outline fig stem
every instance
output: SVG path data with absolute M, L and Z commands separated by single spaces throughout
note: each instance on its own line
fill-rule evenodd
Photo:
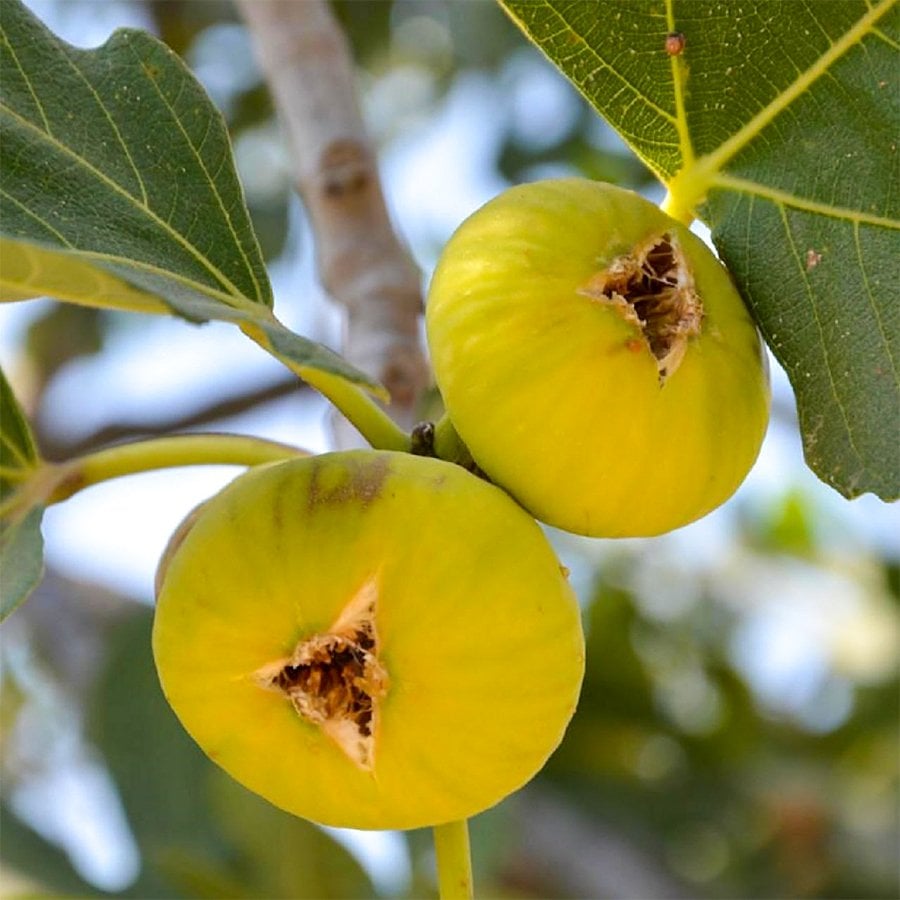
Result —
M 693 207 L 689 204 L 684 204 L 684 198 L 681 192 L 674 190 L 670 188 L 661 206 L 662 211 L 674 219 L 682 223 L 686 227 L 690 227 L 695 217 Z
M 473 900 L 473 886 L 468 828 L 468 823 L 466 819 L 433 826 L 433 831 L 437 865 L 440 900 Z
M 335 406 L 339 411 L 359 432 L 374 449 L 408 452 L 410 448 L 410 435 L 397 425 L 384 410 L 361 388 L 339 377 L 315 370 L 304 370 L 301 377 Z
M 211 434 L 179 435 L 133 442 L 107 448 L 59 464 L 47 463 L 40 468 L 51 470 L 53 488 L 47 497 L 47 503 L 61 502 L 86 487 L 126 475 L 166 468 L 195 465 L 229 465 L 252 466 L 310 455 L 307 451 L 284 444 L 249 436 L 209 433 Z
M 471 454 L 459 435 L 446 412 L 435 424 L 433 441 L 434 455 L 438 458 L 461 465 L 466 468 L 470 467 L 473 462 Z

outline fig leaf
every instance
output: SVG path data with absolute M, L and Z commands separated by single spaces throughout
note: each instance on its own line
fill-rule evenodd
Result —
M 43 574 L 43 543 L 40 526 L 44 507 L 38 503 L 21 510 L 12 497 L 40 462 L 26 418 L 4 374 L 0 368 L 0 501 L 4 509 L 10 502 L 11 510 L 4 513 L 0 526 L 0 622 L 21 605 L 38 585 Z
M 323 346 L 293 334 L 273 317 L 271 286 L 239 183 L 224 120 L 195 78 L 175 54 L 150 34 L 132 29 L 117 30 L 103 46 L 89 51 L 70 46 L 51 33 L 17 0 L 0 3 L 0 164 L 3 174 L 0 209 L 3 262 L 0 297 L 8 301 L 44 296 L 91 306 L 174 314 L 195 322 L 217 319 L 255 327 L 252 334 L 268 334 L 259 344 L 295 371 L 305 368 L 323 371 L 375 390 L 373 381 Z
M 900 7 L 891 0 L 814 4 L 732 3 L 710 0 L 675 3 L 651 0 L 500 0 L 511 17 L 580 90 L 669 188 L 669 209 L 682 219 L 697 213 L 711 228 L 713 240 L 774 354 L 787 371 L 796 395 L 807 463 L 819 477 L 849 498 L 870 491 L 888 500 L 900 495 L 898 348 L 900 344 L 900 297 L 895 268 L 900 251 L 900 196 L 897 143 L 900 116 L 896 80 Z

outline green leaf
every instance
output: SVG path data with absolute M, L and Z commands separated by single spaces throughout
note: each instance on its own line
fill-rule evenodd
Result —
M 164 296 L 168 291 L 216 297 L 228 305 L 271 304 L 271 290 L 235 173 L 227 134 L 221 117 L 183 63 L 166 46 L 145 32 L 122 29 L 98 50 L 79 50 L 60 41 L 17 1 L 2 5 L 3 158 L 3 233 L 9 237 L 65 250 Z
M 163 300 L 137 288 L 74 252 L 63 251 L 0 236 L 0 254 L 3 264 L 0 274 L 0 296 L 4 301 L 29 299 L 43 296 L 91 307 L 119 309 L 149 313 L 166 313 L 172 310 Z M 5 218 L 6 205 L 5 197 L 0 192 L 0 210 Z M 0 233 L 4 227 L 0 218 Z
M 221 116 L 183 62 L 161 42 L 144 32 L 122 28 L 97 50 L 76 49 L 55 37 L 17 0 L 5 0 L 0 6 L 0 231 L 3 262 L 0 296 L 15 300 L 44 295 L 77 303 L 147 312 L 171 312 L 195 322 L 217 319 L 256 327 L 251 329 L 266 349 L 301 375 L 304 368 L 327 372 L 376 390 L 373 381 L 327 349 L 290 332 L 273 316 L 271 288 L 234 166 L 229 138 Z
M 0 501 L 5 500 L 18 486 L 21 480 L 21 475 L 36 467 L 40 461 L 32 434 L 26 418 L 1 367 L 0 370 Z
M 26 484 L 31 473 L 36 470 L 40 460 L 25 416 L 2 369 L 0 369 L 0 498 L 4 511 L 0 525 L 0 622 L 4 619 L 25 600 L 37 586 L 43 574 L 43 542 L 40 527 L 43 511 L 43 505 L 15 504 L 14 495 Z
M 4 525 L 0 531 L 0 623 L 26 600 L 39 584 L 43 576 L 43 543 L 41 524 L 44 508 L 36 505 L 21 518 Z
M 897 79 L 900 14 L 894 0 L 821 3 L 722 2 L 718 0 L 607 0 L 500 0 L 514 20 L 564 72 L 669 188 L 668 210 L 686 220 L 696 210 L 711 227 L 714 242 L 752 310 L 769 345 L 787 371 L 796 393 L 807 461 L 821 478 L 850 498 L 869 490 L 888 500 L 900 495 L 900 455 L 896 451 L 900 412 L 897 348 L 900 344 L 900 306 L 895 262 L 900 256 L 900 184 L 897 147 L 899 121 Z M 681 52 L 670 56 L 665 38 L 675 32 L 684 37 Z

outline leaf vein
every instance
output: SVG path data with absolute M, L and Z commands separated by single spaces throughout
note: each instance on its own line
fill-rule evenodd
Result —
M 202 156 L 200 150 L 212 128 L 211 121 L 207 118 L 206 127 L 200 146 L 196 146 L 186 130 L 182 121 L 155 79 L 151 78 L 142 65 L 140 69 L 156 91 L 159 98 L 165 106 L 188 145 L 198 165 L 209 182 L 213 194 L 243 261 L 247 272 L 254 285 L 257 299 L 261 301 L 263 296 L 260 284 L 243 242 L 235 229 L 230 212 L 225 205 L 216 181 L 227 158 L 227 151 L 222 157 L 214 175 L 210 173 Z M 236 291 L 236 287 L 229 281 L 228 285 Z M 136 58 L 138 53 L 132 48 Z
M 24 452 L 22 447 L 16 442 L 14 442 L 14 436 L 6 431 L 0 431 L 0 441 L 4 445 L 19 464 L 16 468 L 18 470 L 28 470 L 35 467 L 33 459 Z
M 60 153 L 72 158 L 73 164 L 85 168 L 97 179 L 141 210 L 156 224 L 201 264 L 226 290 L 234 298 L 243 297 L 242 293 L 203 253 L 148 206 L 139 203 L 137 199 L 115 181 L 58 140 L 50 133 L 41 130 L 33 123 L 21 116 L 7 105 L 0 103 L 0 112 L 4 111 L 21 124 L 25 129 L 32 130 L 52 144 Z
M 73 246 L 63 234 L 56 229 L 48 222 L 36 213 L 29 207 L 5 189 L 0 186 L 0 194 L 13 203 L 40 225 L 50 232 L 62 243 L 69 248 Z
M 541 0 L 551 16 L 555 16 L 564 28 L 560 33 L 575 38 L 581 45 L 586 54 L 595 60 L 596 67 L 587 78 L 580 82 L 581 87 L 599 71 L 605 71 L 618 81 L 646 106 L 669 123 L 677 126 L 676 117 L 666 110 L 660 107 L 642 93 L 611 65 L 601 58 L 597 52 L 560 12 L 545 0 Z
M 784 90 L 714 151 L 698 161 L 698 167 L 706 173 L 716 173 L 795 100 L 800 96 L 842 56 L 873 30 L 875 24 L 894 4 L 896 0 L 882 0 L 865 15 L 809 67 L 803 72 Z
M 860 240 L 860 228 L 859 223 L 854 223 L 853 232 L 857 258 L 867 298 L 877 325 L 880 338 L 885 347 L 886 355 L 889 360 L 895 384 L 900 384 L 900 379 L 893 355 L 891 345 L 884 324 L 879 307 L 872 293 L 870 281 L 865 265 L 864 256 Z
M 33 99 L 47 132 L 51 133 L 49 122 L 41 102 L 35 91 L 30 79 L 22 66 L 16 53 L 5 32 L 6 31 L 0 31 L 4 42 L 31 95 Z
M 141 262 L 130 257 L 124 257 L 111 254 L 77 249 L 65 250 L 55 246 L 43 247 L 51 252 L 70 257 L 89 264 L 94 263 L 133 269 L 176 282 L 188 290 L 194 292 L 212 300 L 221 302 L 224 306 L 247 315 L 255 321 L 266 321 L 270 316 L 269 308 L 240 295 L 234 296 L 213 288 L 206 284 L 152 264 Z M 167 304 L 165 298 L 149 289 L 132 284 L 121 273 L 107 269 L 98 264 L 97 268 L 107 276 L 118 279 L 133 289 L 159 298 L 161 305 Z M 31 280 L 14 281 L 7 277 L 1 283 L 11 286 L 21 288 L 41 287 Z M 8 243 L 21 245 L 26 253 L 30 247 L 42 248 L 41 244 L 34 242 L 9 239 Z M 72 302 L 82 302 L 69 297 L 61 298 Z
M 99 108 L 109 123 L 115 135 L 134 174 L 141 191 L 142 205 L 148 206 L 148 196 L 144 180 L 114 119 L 97 91 L 82 70 L 77 66 L 68 53 L 62 54 L 67 62 L 93 96 Z
M 833 205 L 797 196 L 773 187 L 735 176 L 719 173 L 713 179 L 712 186 L 769 200 L 781 207 L 785 206 L 830 218 L 895 230 L 900 229 L 900 221 L 891 218 Z
M 857 460 L 861 464 L 863 458 L 855 444 L 853 434 L 844 404 L 838 392 L 831 361 L 829 354 L 829 342 L 826 341 L 823 327 L 804 263 L 801 259 L 784 207 L 779 204 L 778 209 L 783 225 L 790 252 L 793 257 L 801 280 L 804 286 L 808 300 L 808 304 L 818 333 L 818 342 L 830 386 L 832 397 L 839 411 L 844 424 L 847 441 Z
M 693 165 L 695 156 L 687 120 L 685 98 L 685 73 L 683 60 L 679 54 L 672 54 L 670 58 L 675 108 L 675 120 L 683 166 Z M 666 26 L 670 33 L 676 31 L 676 25 L 673 4 L 673 0 L 666 0 L 665 9 Z
M 894 49 L 896 50 L 900 50 L 900 44 L 895 40 L 878 28 L 872 28 L 872 34 Z

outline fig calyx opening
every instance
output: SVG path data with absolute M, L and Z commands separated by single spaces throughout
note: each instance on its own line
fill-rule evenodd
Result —
M 639 326 L 644 341 L 656 360 L 661 385 L 677 369 L 686 351 L 689 338 L 700 333 L 704 307 L 696 291 L 691 269 L 676 239 L 669 233 L 663 233 L 615 259 L 603 270 L 595 274 L 579 292 L 594 299 L 613 305 L 625 318 Z
M 330 629 L 300 641 L 291 656 L 266 665 L 256 673 L 257 681 L 264 687 L 277 690 L 285 695 L 302 718 L 320 727 L 358 767 L 366 771 L 374 770 L 374 750 L 379 701 L 386 694 L 389 681 L 386 671 L 378 658 L 378 639 L 375 627 L 375 609 L 378 592 L 375 578 L 368 580 L 349 602 Z

